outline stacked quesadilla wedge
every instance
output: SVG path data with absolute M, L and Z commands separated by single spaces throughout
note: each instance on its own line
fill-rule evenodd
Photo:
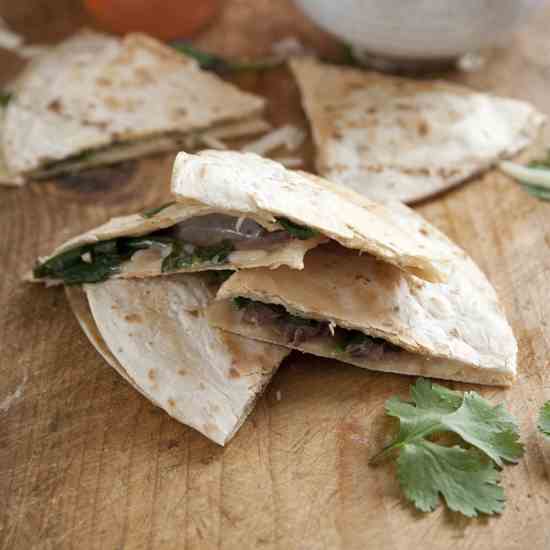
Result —
M 205 152 L 195 156 L 180 153 L 174 166 L 173 193 L 181 200 L 194 200 L 209 208 L 225 208 L 271 222 L 274 215 L 285 215 L 294 222 L 320 232 L 331 240 L 306 253 L 304 270 L 262 268 L 238 271 L 221 286 L 217 302 L 209 308 L 208 319 L 214 326 L 248 337 L 339 360 L 370 369 L 480 383 L 507 385 L 515 378 L 517 344 L 491 285 L 476 265 L 462 250 L 410 209 L 399 203 L 379 205 L 357 194 L 305 173 L 288 171 L 271 161 L 252 155 L 218 152 Z M 419 269 L 419 251 L 423 251 L 424 268 L 435 265 L 448 267 L 448 278 L 433 277 L 434 272 Z M 344 231 L 350 231 L 350 239 L 344 237 Z
M 216 76 L 200 69 L 196 61 L 145 35 L 131 34 L 121 39 L 90 31 L 85 29 L 30 63 L 20 76 L 9 87 L 10 99 L 0 111 L 0 183 L 17 185 L 26 181 L 113 163 L 158 152 L 194 148 L 214 132 L 228 137 L 261 132 L 270 127 L 259 118 L 265 103 L 262 98 L 243 92 Z
M 255 402 L 290 349 L 248 339 L 209 327 L 203 311 L 213 297 L 216 289 L 204 274 L 184 274 L 162 278 L 135 280 L 112 280 L 101 284 L 67 287 L 67 294 L 73 310 L 86 334 L 101 355 L 121 376 L 148 399 L 179 421 L 192 427 L 216 443 L 223 445 L 228 442 L 251 411 Z
M 347 186 L 375 200 L 397 200 L 409 203 L 423 199 L 449 188 L 490 167 L 500 159 L 514 155 L 535 140 L 546 117 L 525 102 L 480 93 L 450 82 L 401 78 L 345 67 L 332 66 L 311 58 L 295 58 L 290 65 L 301 91 L 304 109 L 310 122 L 317 151 L 317 172 L 333 181 Z
M 448 245 L 450 258 L 454 260 L 454 270 L 447 283 L 430 283 L 409 275 L 367 254 L 360 255 L 337 245 L 323 245 L 308 253 L 303 271 L 292 271 L 283 267 L 275 271 L 256 269 L 236 273 L 223 284 L 218 294 L 218 300 L 209 308 L 208 319 L 212 325 L 238 334 L 373 370 L 493 385 L 510 385 L 515 377 L 517 358 L 517 345 L 513 334 L 499 305 L 493 288 L 479 269 L 461 250 L 410 212 L 404 212 L 404 218 L 424 228 L 428 238 L 438 239 Z

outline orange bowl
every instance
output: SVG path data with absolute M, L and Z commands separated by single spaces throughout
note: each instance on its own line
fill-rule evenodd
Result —
M 208 23 L 216 14 L 220 6 L 219 0 L 83 0 L 87 9 L 101 27 L 109 31 L 120 34 L 137 31 L 146 33 L 163 40 L 171 40 L 190 36 Z

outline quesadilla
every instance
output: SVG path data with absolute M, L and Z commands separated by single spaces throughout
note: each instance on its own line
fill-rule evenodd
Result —
M 445 280 L 450 266 L 440 243 L 434 240 L 428 241 L 419 233 L 400 227 L 400 214 L 349 189 L 305 172 L 289 170 L 277 162 L 253 154 L 223 151 L 204 151 L 196 155 L 179 153 L 174 164 L 172 180 L 172 191 L 177 201 L 189 201 L 207 208 L 241 217 L 252 218 L 258 223 L 271 230 L 285 229 L 298 237 L 314 235 L 339 242 L 342 246 L 371 254 L 423 279 L 434 281 Z
M 500 159 L 512 156 L 534 141 L 545 118 L 530 105 L 524 102 L 477 92 L 453 83 L 436 80 L 414 80 L 321 63 L 313 58 L 296 58 L 289 63 L 301 91 L 303 107 L 310 122 L 317 152 L 316 165 L 318 173 L 376 200 L 398 200 L 409 203 L 423 199 L 449 188 L 492 166 Z
M 503 313 L 491 284 L 475 264 L 461 249 L 403 205 L 393 205 L 401 213 L 402 225 L 423 233 L 425 239 L 436 241 L 446 250 L 454 269 L 446 283 L 430 283 L 404 273 L 394 266 L 367 254 L 360 255 L 335 244 L 323 245 L 308 253 L 303 271 L 292 271 L 283 267 L 275 271 L 255 269 L 235 273 L 220 288 L 217 301 L 208 309 L 208 319 L 212 325 L 248 337 L 329 358 L 372 370 L 495 385 L 510 385 L 516 373 L 517 345 L 512 331 Z
M 297 269 L 303 268 L 303 258 L 306 252 L 324 240 L 321 236 L 296 229 L 282 217 L 277 224 L 268 224 L 254 216 L 243 216 L 191 202 L 179 203 L 174 202 L 144 213 L 115 218 L 103 225 L 74 238 L 57 248 L 48 258 L 40 258 L 28 280 L 41 281 L 49 284 L 64 283 L 68 285 L 101 282 L 111 278 L 145 278 L 182 272 L 217 271 L 223 279 L 227 271 L 264 266 L 272 269 L 284 265 Z
M 172 188 L 176 201 L 150 212 L 116 218 L 101 226 L 70 240 L 55 250 L 51 256 L 40 259 L 30 279 L 54 283 L 74 284 L 100 282 L 110 278 L 141 278 L 173 273 L 214 270 L 221 271 L 260 267 L 277 268 L 282 265 L 295 269 L 303 269 L 303 258 L 307 251 L 328 240 L 335 240 L 344 246 L 372 254 L 422 278 L 437 281 L 445 280 L 449 264 L 437 242 L 426 242 L 421 235 L 399 227 L 399 214 L 351 191 L 306 173 L 290 171 L 273 161 L 248 153 L 205 151 L 197 155 L 179 154 L 174 166 Z
M 4 107 L 0 122 L 0 183 L 19 184 L 29 179 L 42 178 L 159 152 L 194 148 L 212 131 L 225 130 L 224 135 L 255 134 L 270 127 L 258 118 L 265 105 L 264 99 L 240 90 L 216 76 L 200 69 L 196 61 L 145 35 L 132 34 L 120 39 L 85 29 L 33 61 L 9 87 L 10 96 Z
M 86 334 L 99 352 L 121 376 L 148 399 L 177 420 L 194 428 L 217 444 L 226 445 L 251 411 L 255 402 L 289 351 L 285 348 L 244 338 L 210 327 L 201 311 L 213 298 L 215 291 L 205 275 L 192 274 L 134 281 L 112 280 L 102 284 L 67 287 L 67 294 L 73 310 Z

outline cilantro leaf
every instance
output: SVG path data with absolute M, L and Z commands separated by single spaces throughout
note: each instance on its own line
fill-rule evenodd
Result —
M 438 433 L 449 432 L 459 435 L 463 440 L 481 450 L 500 467 L 504 461 L 515 462 L 523 455 L 523 446 L 519 441 L 518 428 L 513 417 L 508 413 L 502 404 L 494 406 L 475 392 L 468 392 L 464 395 L 420 378 L 411 389 L 412 403 L 403 401 L 399 398 L 392 398 L 385 404 L 389 415 L 400 419 L 400 431 L 396 441 L 384 450 L 384 454 L 407 443 Z
M 473 450 L 467 450 L 457 446 L 446 447 L 424 440 L 404 445 L 397 462 L 399 480 L 405 495 L 420 510 L 426 512 L 434 510 L 437 506 L 440 492 L 450 510 L 462 513 L 468 517 L 476 517 L 479 512 L 487 514 L 501 513 L 504 508 L 504 490 L 497 484 L 499 479 L 498 473 L 491 461 L 483 460 L 482 455 Z
M 540 411 L 537 425 L 539 430 L 546 436 L 550 438 L 550 401 L 547 401 L 543 406 Z
M 515 420 L 501 404 L 493 405 L 475 392 L 464 393 L 452 390 L 419 378 L 411 388 L 411 401 L 405 401 L 397 397 L 390 398 L 386 403 L 387 414 L 400 420 L 399 432 L 395 441 L 372 459 L 371 463 L 399 449 L 398 466 L 398 476 L 405 495 L 422 511 L 433 510 L 437 505 L 439 493 L 443 496 L 449 508 L 470 517 L 476 516 L 479 512 L 488 514 L 501 512 L 504 506 L 504 492 L 497 484 L 498 478 L 495 464 L 501 468 L 504 462 L 517 462 L 524 452 L 523 444 L 519 440 L 518 427 Z M 461 437 L 461 446 L 449 447 L 432 442 L 428 438 L 433 435 L 446 433 Z

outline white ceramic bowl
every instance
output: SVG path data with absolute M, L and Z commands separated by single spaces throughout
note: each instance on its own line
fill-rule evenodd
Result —
M 296 0 L 297 4 L 320 26 L 349 44 L 375 55 L 393 58 L 417 60 L 451 59 L 487 46 L 505 43 L 511 32 L 529 16 L 534 9 L 541 6 L 545 0 Z

